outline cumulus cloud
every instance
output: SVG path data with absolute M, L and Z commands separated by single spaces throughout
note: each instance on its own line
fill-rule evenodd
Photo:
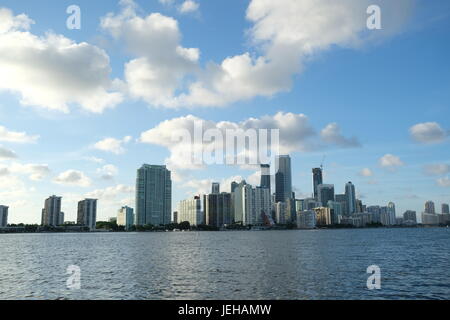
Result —
M 36 140 L 40 138 L 38 137 L 40 136 L 36 135 L 31 136 L 24 132 L 17 132 L 8 130 L 5 126 L 0 126 L 0 141 L 18 143 L 29 143 L 36 142 Z
M 438 185 L 442 187 L 450 187 L 450 178 L 448 177 L 442 177 L 444 178 L 439 178 L 437 181 Z
M 83 172 L 75 170 L 68 170 L 64 172 L 63 172 L 56 177 L 53 181 L 58 184 L 69 186 L 85 187 L 89 187 L 91 185 L 91 181 Z
M 13 163 L 9 168 L 9 169 L 12 173 L 24 175 L 28 175 L 29 179 L 34 181 L 38 181 L 42 180 L 49 175 L 51 171 L 50 170 L 48 165 L 46 164 L 36 164 L 28 163 L 30 164 Z
M 118 14 L 110 14 L 102 20 L 102 27 L 118 39 L 123 40 L 134 57 L 125 67 L 125 82 L 132 97 L 144 100 L 151 105 L 171 108 L 190 107 L 220 107 L 238 101 L 251 99 L 258 96 L 268 97 L 291 89 L 294 76 L 302 71 L 304 64 L 318 53 L 334 46 L 347 47 L 357 47 L 367 42 L 373 41 L 398 33 L 410 14 L 413 0 L 379 1 L 383 8 L 383 29 L 373 33 L 367 32 L 366 22 L 367 16 L 366 11 L 368 6 L 372 4 L 372 0 L 354 0 L 340 1 L 318 0 L 251 0 L 245 17 L 253 24 L 248 33 L 252 51 L 231 55 L 220 62 L 210 62 L 204 67 L 199 64 L 200 49 L 196 48 L 184 48 L 181 43 L 181 34 L 177 21 L 172 18 L 157 14 L 141 16 L 136 12 L 136 5 L 131 1 L 123 2 L 122 11 Z M 193 2 L 185 0 L 186 8 L 194 8 Z
M 122 101 L 122 94 L 112 90 L 113 82 L 109 77 L 111 72 L 109 57 L 102 49 L 84 42 L 77 43 L 63 36 L 50 32 L 43 36 L 37 36 L 28 31 L 34 22 L 24 14 L 15 16 L 10 9 L 0 8 L 0 90 L 4 90 L 19 94 L 23 105 L 36 106 L 58 111 L 69 112 L 69 104 L 77 104 L 87 111 L 98 113 L 113 107 Z
M 114 213 L 122 206 L 134 206 L 135 200 L 135 188 L 130 186 L 120 184 L 118 185 L 112 186 L 102 189 L 98 189 L 87 193 L 84 195 L 88 198 L 94 198 L 99 200 L 99 204 L 104 212 L 106 209 L 110 215 L 113 211 Z
M 356 137 L 348 138 L 347 138 L 342 135 L 341 130 L 337 123 L 332 123 L 328 125 L 321 131 L 321 136 L 323 140 L 329 143 L 337 145 L 341 147 L 347 148 L 360 147 L 361 145 L 360 143 Z
M 443 142 L 447 138 L 449 134 L 443 129 L 441 127 L 438 123 L 434 122 L 427 122 L 425 123 L 420 123 L 413 126 L 409 130 L 412 139 L 418 143 L 429 144 L 433 144 Z
M 385 155 L 379 159 L 379 163 L 381 167 L 388 169 L 392 171 L 396 170 L 399 167 L 404 166 L 404 164 L 399 157 L 391 154 L 387 154 Z
M 7 159 L 12 159 L 17 158 L 17 154 L 13 151 L 5 148 L 4 147 L 0 146 L 0 160 Z
M 372 170 L 368 168 L 366 168 L 362 169 L 359 173 L 359 175 L 365 177 L 369 177 L 373 176 L 373 172 Z
M 94 144 L 94 148 L 101 151 L 113 153 L 119 155 L 119 154 L 123 154 L 125 151 L 124 144 L 128 143 L 132 140 L 132 136 L 127 136 L 122 139 L 110 138 L 106 138 Z
M 450 165 L 448 164 L 432 164 L 424 166 L 424 173 L 428 175 L 442 175 L 446 174 L 450 172 Z
M 139 139 L 141 143 L 153 144 L 165 147 L 170 151 L 170 156 L 166 160 L 166 164 L 174 173 L 174 180 L 185 176 L 187 170 L 202 169 L 210 164 L 222 164 L 239 165 L 242 169 L 253 170 L 259 170 L 254 165 L 270 162 L 275 154 L 289 154 L 293 152 L 306 152 L 319 150 L 325 147 L 342 147 L 341 141 L 324 141 L 314 128 L 310 125 L 308 117 L 302 114 L 278 112 L 274 115 L 266 115 L 259 118 L 250 118 L 240 122 L 221 121 L 217 122 L 206 120 L 190 115 L 163 121 L 153 128 L 142 133 Z M 235 149 L 231 151 L 225 148 L 227 141 L 227 135 L 230 131 L 237 136 L 243 139 L 254 133 L 256 137 L 262 132 L 267 132 L 267 137 L 257 138 L 254 146 L 247 145 L 239 150 Z M 279 145 L 271 138 L 272 133 L 278 133 Z M 238 162 L 239 156 L 249 157 L 245 163 Z M 207 132 L 216 134 L 220 138 L 213 137 L 207 140 Z M 225 151 L 216 158 L 213 151 Z M 210 154 L 212 158 L 212 163 L 207 162 Z M 217 147 L 217 139 L 223 143 Z M 267 147 L 260 142 L 267 141 Z M 349 147 L 347 143 L 344 147 Z
M 180 13 L 190 13 L 194 12 L 198 10 L 200 5 L 196 2 L 191 0 L 186 0 L 180 5 L 178 9 Z
M 115 166 L 111 164 L 106 164 L 108 165 L 105 165 L 101 168 L 97 169 L 97 174 L 99 174 L 101 179 L 106 180 L 112 180 L 118 173 L 118 168 Z
M 245 179 L 241 176 L 232 176 L 230 177 L 221 179 L 220 181 L 209 179 L 205 179 L 199 180 L 195 179 L 191 179 L 182 186 L 184 188 L 191 189 L 187 193 L 187 195 L 191 196 L 209 194 L 211 193 L 212 183 L 215 182 L 220 182 L 220 192 L 231 192 L 231 182 L 235 182 L 239 183 Z

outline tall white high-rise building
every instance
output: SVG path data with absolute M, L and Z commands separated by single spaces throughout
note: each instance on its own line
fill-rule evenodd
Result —
M 351 183 L 353 182 L 348 182 L 345 187 L 345 192 L 347 207 L 347 213 L 348 215 L 352 215 L 356 213 L 356 197 L 355 186 Z
M 200 197 L 198 195 L 192 199 L 184 200 L 179 203 L 178 214 L 178 223 L 185 222 L 189 222 L 191 226 L 196 226 L 200 225 L 204 223 L 203 218 L 204 215 L 202 209 L 202 202 Z
M 60 225 L 61 219 L 61 209 L 62 197 L 58 197 L 54 195 L 45 200 L 45 204 L 43 210 L 42 208 L 42 213 L 41 222 L 42 226 L 56 226 Z
M 86 199 L 82 201 L 79 201 L 78 206 L 77 224 L 82 225 L 88 227 L 91 231 L 96 229 L 97 207 L 97 200 L 95 199 Z
M 171 223 L 171 216 L 172 188 L 171 173 L 165 166 L 151 165 L 145 164 L 137 171 L 136 190 L 136 225 L 166 225 Z
M 389 219 L 389 225 L 395 225 L 396 223 L 396 211 L 395 204 L 393 202 L 389 202 L 387 207 L 387 211 Z
M 0 227 L 7 227 L 8 221 L 8 211 L 9 207 L 2 205 L 0 205 Z
M 245 225 L 259 225 L 263 223 L 263 215 L 270 215 L 271 209 L 271 197 L 269 188 L 259 187 L 254 188 L 243 180 L 235 189 L 233 194 L 234 222 L 241 222 Z

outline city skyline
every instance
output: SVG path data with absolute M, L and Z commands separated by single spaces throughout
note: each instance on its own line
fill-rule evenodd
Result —
M 335 194 L 345 194 L 345 183 L 352 181 L 357 188 L 356 198 L 369 205 L 396 203 L 397 212 L 413 210 L 420 214 L 426 201 L 433 200 L 439 212 L 442 203 L 449 203 L 450 191 L 448 150 L 450 109 L 448 56 L 450 51 L 450 20 L 442 17 L 442 12 L 449 12 L 450 4 L 445 1 L 402 1 L 396 8 L 387 1 L 379 1 L 384 13 L 383 30 L 368 37 L 365 24 L 368 1 L 348 1 L 342 4 L 342 10 L 331 10 L 325 1 L 319 1 L 321 11 L 332 21 L 342 21 L 351 34 L 332 33 L 339 29 L 335 24 L 320 26 L 317 31 L 306 27 L 316 17 L 299 4 L 293 6 L 295 19 L 276 2 L 270 4 L 257 1 L 198 2 L 199 6 L 191 12 L 180 12 L 181 0 L 167 6 L 158 1 L 105 1 L 101 4 L 79 0 L 83 20 L 80 30 L 67 29 L 67 4 L 46 0 L 36 3 L 4 0 L 0 9 L 0 205 L 9 206 L 9 223 L 40 223 L 42 200 L 53 194 L 63 197 L 62 210 L 67 221 L 77 221 L 77 205 L 81 198 L 99 199 L 98 220 L 106 220 L 125 205 L 135 208 L 135 171 L 143 162 L 165 165 L 171 170 L 174 187 L 171 206 L 175 208 L 179 201 L 211 190 L 211 182 L 220 182 L 229 192 L 229 182 L 241 178 L 255 186 L 260 184 L 259 169 L 251 166 L 187 166 L 185 160 L 177 156 L 184 146 L 170 141 L 170 132 L 177 128 L 190 128 L 193 121 L 204 120 L 207 128 L 222 128 L 227 125 L 242 128 L 280 128 L 280 151 L 291 156 L 293 190 L 300 198 L 311 197 L 311 168 L 319 168 L 325 154 L 323 181 L 335 184 Z M 175 78 L 160 76 L 161 83 L 144 83 L 131 71 L 150 66 L 166 67 Z M 153 34 L 152 22 L 163 22 L 168 24 L 158 38 L 151 38 L 162 51 L 155 52 L 145 39 Z M 283 34 L 299 25 L 303 27 L 305 38 L 292 37 L 294 47 L 285 47 Z M 147 21 L 149 34 L 136 32 L 131 17 L 143 22 Z M 210 71 L 226 72 L 235 82 L 222 84 Z M 197 97 L 190 88 L 192 77 L 202 90 Z M 263 68 L 255 76 L 255 66 L 259 60 Z M 10 73 L 13 64 L 15 79 L 2 76 Z M 68 48 L 72 49 L 70 57 L 61 54 L 64 50 Z M 356 21 L 346 15 L 362 14 Z M 40 56 L 35 48 L 43 48 L 46 54 Z M 49 62 L 44 58 L 55 55 L 59 58 Z M 202 79 L 211 79 L 211 83 L 204 84 Z M 176 105 L 183 98 L 186 105 Z M 282 33 L 269 27 L 278 26 Z M 86 65 L 98 66 L 91 71 Z M 307 46 L 312 52 L 302 51 Z

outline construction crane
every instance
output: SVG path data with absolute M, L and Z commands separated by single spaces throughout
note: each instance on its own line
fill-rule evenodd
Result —
M 322 161 L 320 167 L 323 172 L 323 167 L 325 159 L 326 159 L 326 155 L 324 155 L 322 159 Z

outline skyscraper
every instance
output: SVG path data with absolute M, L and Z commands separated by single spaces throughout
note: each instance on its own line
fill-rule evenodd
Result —
M 403 216 L 405 224 L 407 222 L 411 222 L 409 223 L 413 224 L 417 223 L 417 218 L 416 211 L 408 210 L 409 211 L 405 211 Z
M 204 204 L 203 205 L 204 210 L 203 215 L 203 222 L 207 225 L 217 227 L 221 227 L 225 225 L 230 225 L 233 221 L 232 213 L 231 194 L 229 193 L 222 193 L 218 194 L 214 194 L 204 195 L 203 200 Z
M 88 227 L 91 231 L 96 229 L 97 209 L 97 200 L 95 199 L 84 199 L 86 200 L 79 201 L 78 204 L 78 210 L 77 221 L 78 225 L 82 225 Z
M 191 226 L 197 226 L 203 224 L 204 222 L 201 200 L 199 196 L 196 196 L 192 199 L 183 200 L 179 203 L 178 218 L 180 222 L 189 222 Z
M 276 162 L 275 187 L 275 202 L 286 202 L 286 200 L 292 198 L 292 184 L 291 163 L 291 159 L 289 155 L 282 155 L 277 157 Z
M 428 214 L 433 214 L 437 213 L 435 211 L 435 205 L 433 201 L 427 201 L 425 204 L 425 210 L 424 212 Z
M 270 165 L 268 164 L 261 164 L 261 178 L 260 187 L 264 188 L 268 188 L 270 193 L 271 184 L 270 167 Z
M 45 204 L 43 209 L 42 211 L 42 215 L 41 224 L 44 226 L 57 226 L 60 224 L 61 206 L 62 198 L 54 195 L 45 200 Z
M 8 209 L 10 209 L 6 206 L 0 205 L 0 227 L 7 227 L 8 221 Z
M 127 206 L 123 206 L 118 212 L 117 217 L 117 225 L 120 226 L 124 226 L 126 231 L 127 230 L 131 230 L 130 229 L 133 225 L 135 220 L 134 217 L 134 209 Z
M 320 205 L 324 207 L 328 205 L 328 201 L 334 201 L 335 199 L 334 185 L 330 184 L 319 184 L 317 187 L 317 200 L 322 204 Z
M 213 182 L 212 185 L 212 192 L 210 193 L 215 194 L 220 194 L 220 183 L 216 182 Z
M 355 186 L 351 183 L 353 182 L 348 182 L 345 187 L 345 191 L 347 206 L 347 211 L 348 215 L 352 215 L 352 214 L 356 213 L 356 197 Z
M 319 185 L 323 184 L 323 180 L 322 169 L 320 168 L 314 168 L 312 169 L 313 177 L 313 186 L 314 198 L 319 201 L 318 196 L 318 185 Z M 325 203 L 324 205 L 326 205 Z
M 441 209 L 441 213 L 444 214 L 448 214 L 450 213 L 449 210 L 449 204 L 444 204 L 446 203 L 442 204 Z
M 171 172 L 164 166 L 152 165 L 144 164 L 141 168 L 137 170 L 136 189 L 136 225 L 147 225 L 149 224 L 158 226 L 170 224 L 171 220 L 172 183 L 171 178 Z
M 389 202 L 387 207 L 387 211 L 389 219 L 389 225 L 395 225 L 396 223 L 396 211 L 395 204 L 393 202 Z

